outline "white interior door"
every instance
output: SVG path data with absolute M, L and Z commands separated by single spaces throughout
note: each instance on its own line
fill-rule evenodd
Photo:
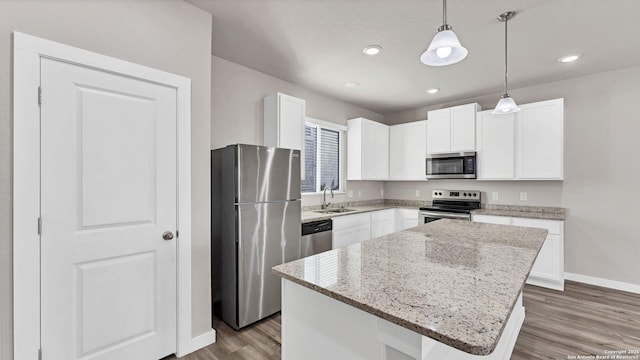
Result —
M 54 60 L 41 59 L 42 106 L 41 111 L 41 344 L 44 359 L 158 359 L 176 351 L 176 238 L 165 240 L 162 233 L 169 231 L 175 234 L 177 223 L 177 103 L 176 89 L 124 76 Z

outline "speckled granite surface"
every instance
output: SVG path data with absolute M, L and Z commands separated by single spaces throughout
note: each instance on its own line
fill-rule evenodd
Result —
M 488 215 L 512 217 L 517 217 L 556 220 L 566 220 L 566 209 L 557 207 L 526 206 L 512 205 L 482 204 L 484 208 L 472 211 L 472 214 L 481 215 Z
M 273 271 L 280 276 L 379 317 L 463 351 L 478 355 L 487 355 L 493 351 L 540 248 L 547 234 L 547 230 L 443 219 L 396 233 L 273 267 Z
M 354 211 L 345 213 L 329 214 L 317 213 L 316 210 L 321 210 L 321 205 L 307 206 L 303 207 L 301 215 L 301 219 L 302 223 L 306 223 L 314 221 L 326 220 L 334 217 L 387 209 L 394 208 L 403 208 L 416 209 L 416 211 L 423 206 L 430 205 L 431 201 L 395 200 L 390 200 L 376 200 L 333 204 L 328 208 L 340 208 L 353 209 Z

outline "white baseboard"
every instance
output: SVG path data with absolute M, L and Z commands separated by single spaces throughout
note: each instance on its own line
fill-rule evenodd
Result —
M 584 283 L 604 287 L 619 290 L 633 293 L 640 294 L 640 285 L 628 283 L 612 280 L 600 278 L 577 274 L 565 272 L 565 279 L 568 280 Z
M 211 329 L 205 333 L 198 336 L 192 338 L 189 351 L 185 353 L 180 354 L 176 354 L 177 357 L 181 357 L 191 353 L 212 344 L 216 342 L 216 333 L 215 329 Z

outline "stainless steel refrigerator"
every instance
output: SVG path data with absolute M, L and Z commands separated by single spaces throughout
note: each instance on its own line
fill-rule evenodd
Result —
M 300 150 L 295 150 L 238 144 L 211 151 L 212 215 L 211 249 L 212 253 L 212 293 L 214 314 L 236 330 L 280 311 L 281 303 L 281 290 L 280 279 L 271 272 L 273 266 L 300 258 L 301 197 L 300 176 Z

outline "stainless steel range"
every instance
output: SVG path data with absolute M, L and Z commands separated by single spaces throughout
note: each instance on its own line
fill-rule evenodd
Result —
M 432 195 L 432 206 L 420 207 L 420 224 L 424 224 L 430 222 L 445 218 L 452 219 L 471 220 L 471 211 L 480 208 L 481 200 L 481 192 L 476 190 L 433 190 Z

